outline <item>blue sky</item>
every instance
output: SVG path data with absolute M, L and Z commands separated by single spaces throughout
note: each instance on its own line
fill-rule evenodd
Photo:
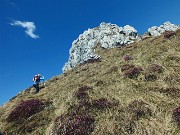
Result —
M 148 28 L 155 25 L 158 26 L 167 21 L 176 24 L 180 24 L 180 0 L 107 0 L 0 0 L 0 105 L 8 101 L 12 97 L 16 95 L 16 94 L 32 85 L 32 78 L 35 74 L 40 73 L 45 76 L 46 81 L 56 75 L 62 74 L 62 68 L 65 62 L 67 62 L 69 55 L 69 50 L 74 40 L 87 29 L 96 27 L 102 22 L 110 22 L 119 26 L 130 25 L 137 29 L 140 34 L 146 32 Z

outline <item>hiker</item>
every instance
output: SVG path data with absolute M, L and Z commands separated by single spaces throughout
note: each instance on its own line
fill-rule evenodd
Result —
M 36 90 L 35 94 L 39 92 L 39 84 L 42 79 L 44 82 L 44 76 L 42 76 L 39 74 L 38 74 L 34 76 L 33 79 L 33 86 L 34 86 Z

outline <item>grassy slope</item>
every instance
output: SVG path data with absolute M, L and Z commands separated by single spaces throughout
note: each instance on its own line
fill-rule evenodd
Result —
M 162 36 L 158 37 L 150 38 L 130 45 L 126 47 L 120 48 L 108 49 L 96 48 L 96 53 L 102 55 L 102 61 L 100 62 L 85 64 L 77 67 L 66 73 L 51 79 L 46 82 L 46 88 L 42 89 L 38 94 L 34 95 L 34 88 L 30 88 L 22 92 L 9 102 L 0 107 L 0 130 L 5 131 L 9 134 L 22 134 L 17 130 L 23 127 L 30 128 L 32 123 L 37 125 L 29 134 L 49 134 L 52 129 L 52 124 L 55 118 L 66 112 L 71 105 L 78 103 L 78 99 L 74 96 L 79 87 L 86 85 L 94 88 L 89 93 L 90 98 L 92 99 L 106 98 L 110 100 L 114 98 L 119 101 L 119 106 L 114 109 L 110 109 L 94 110 L 95 118 L 95 126 L 94 131 L 90 134 L 95 135 L 109 135 L 128 134 L 127 125 L 133 129 L 132 134 L 140 135 L 149 134 L 147 135 L 156 134 L 154 135 L 163 134 L 169 135 L 176 134 L 180 134 L 180 131 L 176 124 L 172 120 L 172 110 L 176 108 L 180 105 L 180 37 L 178 36 L 165 39 Z M 5 119 L 21 100 L 26 100 L 29 99 L 41 99 L 51 101 L 53 102 L 53 107 L 45 109 L 37 114 L 36 114 L 20 125 L 16 125 L 12 123 L 7 123 Z M 152 113 L 151 116 L 143 117 L 134 121 L 128 107 L 134 100 L 143 101 L 150 109 Z M 137 78 L 133 79 L 126 78 L 121 71 L 121 67 L 126 63 L 140 66 L 144 69 Z M 157 79 L 154 81 L 146 81 L 145 78 L 146 70 L 149 64 L 159 64 L 163 66 L 164 72 L 157 74 Z M 127 61 L 123 60 L 123 55 L 130 55 L 134 59 Z M 170 93 L 166 91 L 169 88 L 176 88 L 178 89 L 174 95 L 172 90 Z

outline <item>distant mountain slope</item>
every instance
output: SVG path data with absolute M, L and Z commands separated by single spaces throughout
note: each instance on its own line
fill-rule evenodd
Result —
M 98 45 L 94 47 L 96 53 L 102 57 L 100 60 L 88 61 L 75 67 L 64 74 L 54 77 L 46 82 L 46 87 L 41 89 L 41 91 L 37 94 L 33 94 L 35 89 L 31 87 L 23 91 L 4 105 L 0 107 L 0 132 L 1 132 L 7 135 L 26 135 L 30 134 L 35 135 L 117 135 L 126 135 L 130 134 L 135 135 L 180 135 L 180 47 L 180 29 L 176 33 L 170 32 L 166 32 L 162 35 L 157 37 L 150 37 L 123 47 L 107 49 L 102 48 Z

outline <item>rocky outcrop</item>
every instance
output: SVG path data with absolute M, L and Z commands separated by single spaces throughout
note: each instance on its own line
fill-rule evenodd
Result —
M 83 34 L 79 35 L 77 39 L 73 41 L 72 46 L 70 49 L 69 54 L 70 54 L 68 62 L 66 63 L 62 69 L 63 73 L 84 62 L 94 60 L 98 60 L 102 57 L 96 54 L 95 55 L 95 51 L 94 47 L 97 45 L 101 46 L 103 48 L 112 48 L 121 46 L 129 44 L 134 42 L 135 41 L 143 40 L 152 36 L 158 36 L 165 32 L 166 31 L 175 31 L 180 27 L 178 26 L 169 22 L 165 22 L 164 24 L 159 26 L 160 27 L 154 26 L 148 29 L 148 32 L 144 33 L 143 35 L 139 36 L 136 29 L 128 25 L 124 26 L 125 27 L 120 27 L 115 24 L 107 23 L 101 23 L 99 27 L 94 28 L 86 30 Z
M 69 52 L 70 56 L 68 62 L 66 63 L 65 64 L 62 70 L 65 72 L 69 70 L 77 65 L 89 60 L 94 59 L 100 59 L 100 56 L 96 54 L 95 55 L 95 50 L 93 48 L 97 45 L 99 45 L 104 48 L 113 48 L 119 46 L 121 46 L 132 43 L 136 40 L 138 39 L 138 37 L 137 30 L 132 27 L 128 25 L 124 26 L 125 27 L 120 27 L 114 24 L 108 23 L 101 23 L 100 26 L 95 28 L 86 30 L 83 34 L 79 35 L 79 36 L 74 42 L 73 40 L 72 46 Z
M 159 26 L 160 27 L 154 26 L 148 29 L 148 34 L 149 32 L 150 36 L 159 36 L 166 31 L 175 31 L 180 27 L 176 25 L 169 22 L 165 22 L 164 24 Z

